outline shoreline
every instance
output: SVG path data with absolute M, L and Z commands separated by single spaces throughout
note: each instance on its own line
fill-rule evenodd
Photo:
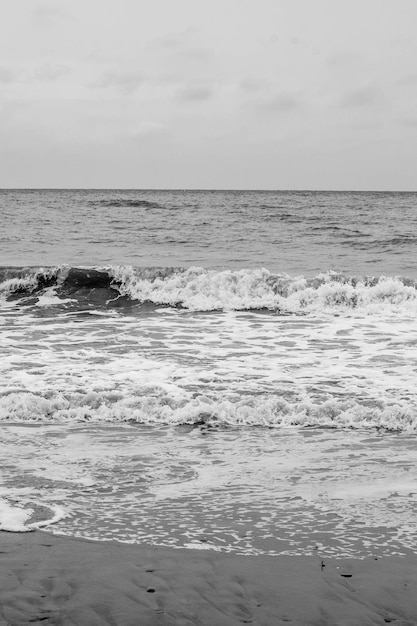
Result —
M 177 549 L 111 542 L 101 542 L 58 536 L 38 530 L 28 533 L 0 532 L 0 625 L 38 624 L 95 626 L 110 624 L 118 626 L 176 625 L 227 626 L 248 623 L 264 626 L 290 623 L 294 626 L 362 626 L 393 623 L 397 626 L 411 626 L 417 624 L 417 556 L 370 558 L 361 560 L 327 558 L 321 554 L 310 556 L 240 556 L 205 550 Z

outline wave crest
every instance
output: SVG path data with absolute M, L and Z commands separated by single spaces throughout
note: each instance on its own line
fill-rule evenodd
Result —
M 417 291 L 415 282 L 403 278 L 381 277 L 348 277 L 330 272 L 311 278 L 272 274 L 266 269 L 213 271 L 195 268 L 151 274 L 129 268 L 113 268 L 112 273 L 120 293 L 138 301 L 147 301 L 160 305 L 179 306 L 196 311 L 269 309 L 284 313 L 306 313 L 357 310 L 374 313 L 382 309 L 390 309 L 395 312 L 417 313 Z
M 329 272 L 311 278 L 274 274 L 263 268 L 219 271 L 197 267 L 185 268 L 138 268 L 118 266 L 100 268 L 66 267 L 44 268 L 0 268 L 0 295 L 4 298 L 16 298 L 30 294 L 35 295 L 49 287 L 53 286 L 58 297 L 62 298 L 82 296 L 84 300 L 92 299 L 95 305 L 114 306 L 136 303 L 150 303 L 156 306 L 180 307 L 195 311 L 236 310 L 269 310 L 285 314 L 302 314 L 355 312 L 366 314 L 386 313 L 404 315 L 417 315 L 417 284 L 415 280 L 399 277 L 349 277 L 339 273 Z
M 163 425 L 193 425 L 211 427 L 260 427 L 273 428 L 306 427 L 383 429 L 393 431 L 417 432 L 417 412 L 408 405 L 375 403 L 371 406 L 364 405 L 353 399 L 330 399 L 320 403 L 311 399 L 288 400 L 276 395 L 240 395 L 211 398 L 206 395 L 179 398 L 161 390 L 153 388 L 142 391 L 141 395 L 124 395 L 120 391 L 67 393 L 51 392 L 43 395 L 27 391 L 11 392 L 0 397 L 0 421 L 41 423 L 73 421 L 102 422 L 124 422 Z
M 21 294 L 29 294 L 46 288 L 56 283 L 60 271 L 60 267 L 44 268 L 39 267 L 25 268 L 9 268 L 0 268 L 0 294 L 4 297 Z

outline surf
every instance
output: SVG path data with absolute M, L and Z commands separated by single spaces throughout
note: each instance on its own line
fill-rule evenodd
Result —
M 58 299 L 64 300 L 70 298 L 85 304 L 89 302 L 106 307 L 118 307 L 148 304 L 203 312 L 220 311 L 270 310 L 278 314 L 329 314 L 354 313 L 367 315 L 388 313 L 392 315 L 417 315 L 417 281 L 406 277 L 396 276 L 350 276 L 331 271 L 310 278 L 273 273 L 264 268 L 233 270 L 211 270 L 200 267 L 179 268 L 171 267 L 138 267 L 128 266 L 86 267 L 56 266 L 58 267 L 0 268 L 0 297 L 3 301 L 22 300 L 29 297 L 36 298 L 51 288 Z

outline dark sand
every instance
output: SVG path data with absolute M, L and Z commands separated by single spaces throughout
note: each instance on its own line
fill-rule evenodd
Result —
M 24 534 L 0 532 L 0 624 L 54 624 L 95 626 L 109 623 L 114 626 L 153 625 L 189 625 L 228 626 L 238 624 L 276 625 L 285 624 L 298 625 L 359 626 L 393 624 L 399 626 L 417 625 L 417 557 L 352 560 L 328 560 L 320 555 L 308 557 L 256 557 L 230 556 L 209 551 L 177 550 L 85 541 L 57 537 L 38 531 Z

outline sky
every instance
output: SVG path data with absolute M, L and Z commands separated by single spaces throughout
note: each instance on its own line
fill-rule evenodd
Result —
M 292 189 L 417 190 L 417 0 L 0 0 L 0 187 Z

